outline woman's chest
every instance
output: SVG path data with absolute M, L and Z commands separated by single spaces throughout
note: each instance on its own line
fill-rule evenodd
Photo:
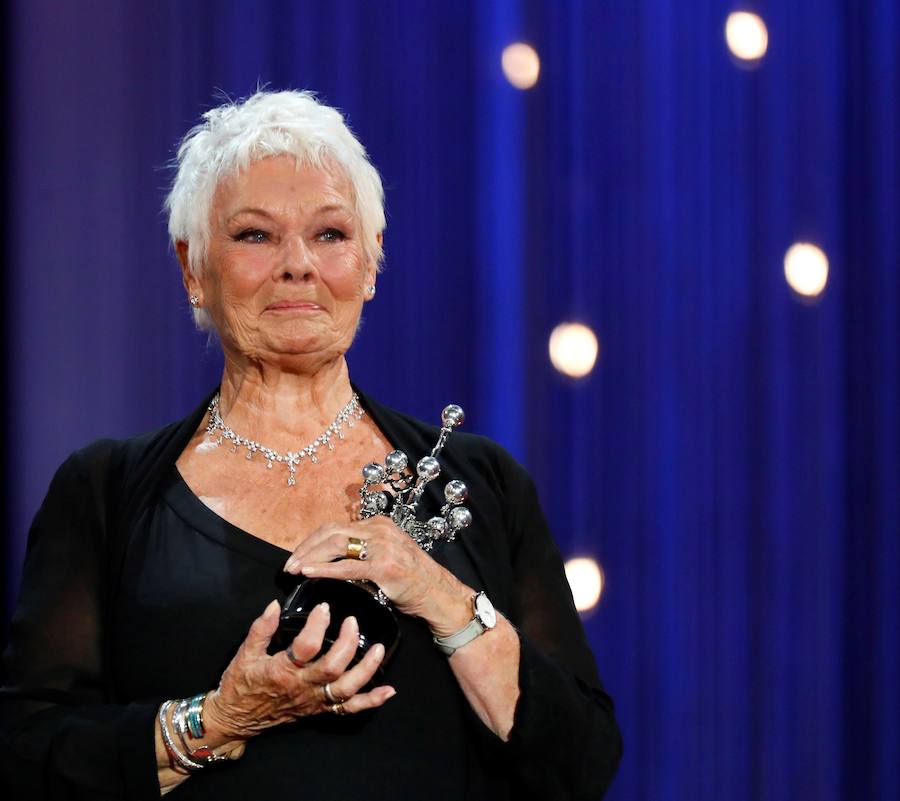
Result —
M 290 551 L 326 523 L 345 523 L 358 519 L 359 502 L 358 487 L 345 481 L 327 480 L 321 480 L 302 483 L 275 491 L 268 487 L 233 487 L 227 492 L 198 494 L 199 500 L 219 516 L 238 528 L 276 546 Z
M 346 453 L 332 455 L 316 464 L 306 463 L 295 473 L 293 483 L 287 482 L 288 474 L 281 464 L 270 470 L 261 462 L 224 458 L 214 462 L 186 453 L 178 462 L 178 471 L 199 501 L 228 523 L 256 537 L 286 550 L 291 550 L 326 523 L 345 523 L 358 519 L 360 487 L 362 483 L 361 470 L 367 454 L 348 449 Z
M 161 693 L 189 694 L 214 685 L 247 633 L 249 626 L 273 598 L 282 603 L 297 583 L 297 578 L 282 571 L 287 552 L 232 525 L 199 501 L 184 482 L 175 477 L 158 502 L 147 508 L 131 533 L 113 603 L 111 634 L 113 683 L 117 698 L 131 699 L 151 697 Z M 431 555 L 468 585 L 480 586 L 477 570 L 461 541 L 439 545 Z M 404 624 L 419 627 L 402 634 L 408 646 L 428 627 L 402 617 Z M 404 653 L 397 661 L 397 669 L 404 665 L 415 647 L 404 647 Z M 432 657 L 436 652 L 429 636 L 423 637 L 424 651 Z

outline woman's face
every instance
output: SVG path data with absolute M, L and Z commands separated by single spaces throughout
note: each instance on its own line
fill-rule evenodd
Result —
M 246 170 L 218 184 L 210 215 L 211 236 L 205 268 L 199 281 L 186 272 L 185 278 L 189 292 L 199 295 L 202 306 L 209 312 L 227 355 L 274 363 L 329 361 L 347 351 L 356 331 L 367 286 L 375 284 L 375 264 L 366 256 L 350 183 L 340 170 L 299 166 L 293 156 L 283 155 L 253 162 Z M 178 245 L 183 268 L 187 260 L 187 246 Z

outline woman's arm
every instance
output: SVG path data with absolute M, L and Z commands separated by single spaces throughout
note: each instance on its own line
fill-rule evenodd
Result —
M 498 625 L 449 656 L 449 663 L 472 708 L 490 736 L 494 736 L 514 774 L 514 786 L 528 789 L 529 796 L 559 799 L 599 798 L 613 778 L 621 753 L 621 740 L 609 696 L 604 692 L 565 575 L 562 560 L 548 528 L 531 478 L 513 459 L 498 449 L 496 472 L 490 483 L 502 493 L 505 513 L 505 533 L 513 581 L 511 607 L 498 616 Z M 472 617 L 472 590 L 428 556 L 387 518 L 375 517 L 351 525 L 326 525 L 297 547 L 284 569 L 310 576 L 373 580 L 402 612 L 425 619 L 436 636 L 446 636 L 460 630 Z M 367 540 L 368 560 L 343 559 L 349 535 Z
M 623 749 L 610 697 L 604 692 L 585 632 L 573 602 L 562 559 L 543 514 L 534 484 L 527 472 L 502 450 L 498 455 L 498 471 L 507 509 L 507 531 L 513 575 L 514 599 L 507 610 L 518 630 L 521 645 L 519 669 L 520 695 L 509 740 L 503 748 L 516 777 L 516 783 L 538 797 L 561 799 L 600 799 L 613 778 Z
M 0 699 L 4 777 L 17 798 L 114 798 L 147 799 L 159 797 L 152 731 L 159 700 L 125 705 L 112 704 L 110 682 L 104 668 L 105 598 L 107 544 L 104 479 L 112 448 L 108 441 L 72 455 L 58 470 L 30 531 L 19 601 L 11 623 L 9 643 L 4 656 L 4 686 Z
M 520 641 L 517 631 L 502 614 L 498 613 L 495 627 L 458 649 L 448 657 L 449 664 L 469 703 L 483 724 L 502 740 L 507 741 L 513 726 L 515 709 L 520 694 L 519 679 Z M 441 622 L 429 624 L 435 637 L 446 637 L 458 631 L 472 619 L 472 598 L 474 590 L 468 594 L 468 615 L 460 625 L 451 624 L 449 617 L 442 617 Z
M 163 739 L 158 714 L 165 698 L 149 699 L 141 703 L 116 704 L 112 679 L 105 664 L 105 593 L 108 556 L 103 483 L 103 453 L 75 454 L 58 470 L 30 532 L 20 599 L 12 622 L 9 646 L 4 656 L 4 686 L 0 694 L 0 769 L 5 784 L 17 798 L 154 800 L 186 779 L 188 774 L 174 769 Z M 278 604 L 274 601 L 252 625 L 245 641 L 223 675 L 220 686 L 208 695 L 203 712 L 206 734 L 201 744 L 237 755 L 246 740 L 268 727 L 328 709 L 322 686 L 330 681 L 338 694 L 353 698 L 344 705 L 348 714 L 381 705 L 394 695 L 391 687 L 378 687 L 367 693 L 357 693 L 373 677 L 384 651 L 374 647 L 363 661 L 348 671 L 359 637 L 352 618 L 345 621 L 338 641 L 317 660 L 329 619 L 328 609 L 317 609 L 291 646 L 300 666 L 282 652 L 269 656 L 266 650 L 278 624 Z M 171 711 L 166 718 L 171 732 Z

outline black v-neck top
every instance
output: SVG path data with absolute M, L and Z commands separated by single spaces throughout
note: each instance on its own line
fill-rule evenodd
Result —
M 174 464 L 203 417 L 206 401 L 184 420 L 132 440 L 98 442 L 73 455 L 58 471 L 30 532 L 20 601 L 13 620 L 0 705 L 3 735 L 0 774 L 15 798 L 158 799 L 153 738 L 154 717 L 161 701 L 213 689 L 250 625 L 273 598 L 284 599 L 296 580 L 282 571 L 287 552 L 228 523 L 199 501 L 178 473 Z M 386 679 L 399 692 L 381 708 L 353 716 L 320 715 L 272 729 L 250 740 L 242 760 L 192 776 L 167 797 L 224 801 L 248 798 L 478 800 L 599 798 L 613 775 L 622 748 L 610 701 L 601 686 L 560 562 L 527 473 L 489 439 L 456 432 L 441 455 L 442 479 L 430 485 L 421 504 L 439 509 L 444 481 L 459 477 L 468 484 L 475 523 L 454 542 L 440 544 L 431 555 L 475 590 L 484 590 L 521 633 L 520 696 L 509 742 L 503 743 L 476 718 L 423 621 L 400 615 L 401 644 L 386 670 Z M 381 406 L 360 393 L 363 405 L 390 442 L 416 459 L 433 447 L 439 430 Z
M 117 693 L 125 698 L 186 697 L 215 686 L 252 622 L 273 598 L 283 601 L 297 581 L 282 569 L 289 552 L 234 527 L 200 502 L 174 468 L 163 488 L 160 501 L 143 515 L 124 561 L 122 601 L 115 616 L 113 673 L 118 677 Z M 428 798 L 458 801 L 467 797 L 466 744 L 466 701 L 451 674 L 446 658 L 435 648 L 423 621 L 400 615 L 401 644 L 386 670 L 386 679 L 398 692 L 382 709 L 345 717 L 319 715 L 290 726 L 281 726 L 251 741 L 238 771 L 222 770 L 191 778 L 176 794 L 188 798 L 396 798 L 428 788 Z M 163 649 L 147 649 L 153 642 L 166 643 Z M 303 770 L 278 767 L 302 764 Z M 185 621 L 173 627 L 173 618 Z

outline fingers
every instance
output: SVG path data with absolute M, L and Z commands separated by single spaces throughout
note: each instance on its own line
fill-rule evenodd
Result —
M 305 561 L 310 561 L 309 555 L 312 551 L 329 553 L 329 549 L 325 543 L 336 541 L 342 537 L 337 532 L 341 527 L 335 523 L 326 523 L 321 526 L 302 541 L 287 559 L 284 568 L 285 572 L 298 573 L 297 568 Z M 343 554 L 345 549 L 339 549 L 339 552 L 326 557 L 325 561 Z M 348 536 L 344 532 L 343 537 Z
M 356 617 L 350 616 L 343 621 L 338 638 L 331 647 L 328 652 L 306 667 L 306 680 L 314 684 L 324 685 L 324 683 L 334 681 L 342 675 L 357 652 L 359 641 L 359 629 Z
M 371 680 L 384 658 L 385 650 L 383 644 L 377 643 L 370 648 L 362 660 L 356 665 L 337 679 L 330 683 L 330 689 L 335 697 L 349 699 Z
M 345 714 L 351 714 L 374 708 L 382 705 L 396 694 L 396 689 L 385 684 L 366 693 L 357 692 L 369 682 L 384 659 L 385 649 L 381 643 L 373 645 L 359 663 L 330 684 L 331 693 L 335 698 L 344 699 L 341 705 Z M 332 705 L 325 697 L 324 702 L 326 711 L 333 712 Z
M 350 536 L 355 536 L 352 528 L 341 528 L 331 525 L 327 535 L 319 538 L 312 544 L 308 540 L 303 543 L 285 564 L 285 571 L 297 575 L 303 565 L 318 562 L 327 563 L 336 558 L 343 558 L 347 556 L 347 545 Z
M 343 559 L 336 562 L 327 562 L 315 564 L 298 565 L 296 569 L 307 577 L 321 577 L 360 580 L 373 578 L 371 562 L 352 559 Z
M 249 655 L 259 657 L 265 655 L 271 639 L 278 627 L 280 605 L 277 600 L 273 600 L 265 609 L 262 614 L 251 625 L 242 647 Z
M 325 634 L 331 619 L 328 603 L 322 603 L 315 606 L 308 616 L 305 625 L 295 637 L 290 646 L 295 663 L 303 664 L 314 659 L 322 648 Z
M 302 668 L 298 673 L 298 678 L 302 677 L 303 684 L 312 689 L 321 711 L 342 714 L 350 714 L 381 706 L 396 694 L 396 690 L 389 686 L 378 687 L 366 693 L 359 693 L 360 689 L 370 682 L 384 659 L 385 647 L 379 643 L 372 646 L 358 664 L 349 670 L 347 668 L 358 650 L 359 640 L 359 631 L 357 619 L 351 616 L 344 620 L 338 637 L 327 653 Z M 340 699 L 340 712 L 324 692 L 327 683 L 334 699 Z M 299 642 L 300 633 L 292 645 L 292 651 L 305 646 Z
M 343 703 L 344 713 L 353 714 L 381 706 L 388 700 L 396 695 L 396 690 L 392 686 L 385 685 L 376 688 L 369 692 L 353 696 Z
M 346 556 L 348 538 L 354 536 L 368 541 L 370 554 L 372 542 L 377 540 L 382 549 L 389 542 L 404 543 L 409 539 L 392 521 L 382 517 L 376 517 L 350 524 L 334 523 L 326 523 L 304 540 L 294 551 L 285 563 L 285 571 L 296 575 L 303 565 L 315 562 L 329 562 L 333 559 Z

